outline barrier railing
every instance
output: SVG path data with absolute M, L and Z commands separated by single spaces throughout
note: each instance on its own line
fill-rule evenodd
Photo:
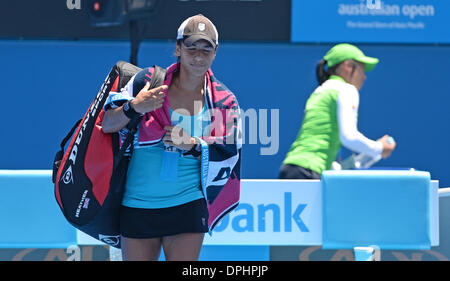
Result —
M 380 250 L 389 249 L 428 249 L 439 244 L 439 205 L 438 196 L 446 196 L 450 193 L 445 190 L 438 190 L 438 181 L 430 180 L 429 173 L 417 171 L 326 171 L 321 180 L 242 180 L 240 205 L 221 221 L 211 235 L 205 235 L 204 247 L 227 246 L 256 246 L 263 247 L 289 245 L 302 245 L 321 246 L 325 249 L 354 249 L 356 260 L 376 260 Z M 104 245 L 104 244 L 78 231 L 65 220 L 55 200 L 50 170 L 0 170 L 0 189 L 3 195 L 0 200 L 0 221 L 3 226 L 0 236 L 0 248 L 67 248 L 79 245 Z M 120 260 L 120 253 L 110 252 Z

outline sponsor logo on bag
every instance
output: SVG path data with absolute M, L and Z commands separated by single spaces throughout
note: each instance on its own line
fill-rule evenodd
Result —
M 88 198 L 86 198 L 82 208 L 84 209 L 88 209 L 90 199 Z
M 108 77 L 105 82 L 104 86 L 102 88 L 99 92 L 95 100 L 92 104 L 89 110 L 88 114 L 87 114 L 79 131 L 70 153 L 69 160 L 74 164 L 75 164 L 78 152 L 78 147 L 80 144 L 83 137 L 84 132 L 91 117 L 95 117 L 95 115 L 98 110 L 100 102 L 103 98 L 110 83 L 110 81 L 109 77 Z
M 88 191 L 87 189 L 83 192 L 82 197 L 80 201 L 76 210 L 75 217 L 79 218 L 81 209 L 84 205 L 85 201 Z
M 63 175 L 62 180 L 65 184 L 69 184 L 70 182 L 74 183 L 73 179 L 72 166 L 70 165 L 69 167 Z
M 113 246 L 117 246 L 119 243 L 120 236 L 118 235 L 114 236 L 106 235 L 99 234 L 99 240 L 109 245 Z

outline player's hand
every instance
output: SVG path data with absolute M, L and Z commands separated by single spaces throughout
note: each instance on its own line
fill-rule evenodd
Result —
M 388 135 L 384 135 L 383 137 L 377 140 L 383 144 L 382 157 L 382 158 L 386 158 L 390 156 L 395 148 L 396 147 L 396 143 L 392 138 L 391 141 L 389 141 L 387 140 L 391 137 Z
M 192 138 L 188 132 L 184 131 L 181 127 L 175 126 L 165 126 L 164 129 L 166 130 L 166 134 L 163 138 L 163 142 L 167 145 L 175 146 L 176 147 L 183 150 L 190 150 L 194 146 L 196 142 L 195 138 Z
M 129 102 L 134 110 L 142 114 L 152 111 L 159 108 L 163 105 L 165 97 L 164 91 L 167 90 L 168 86 L 164 85 L 157 87 L 153 89 L 148 89 L 150 88 L 150 84 L 148 81 L 141 91 L 137 94 L 136 98 Z

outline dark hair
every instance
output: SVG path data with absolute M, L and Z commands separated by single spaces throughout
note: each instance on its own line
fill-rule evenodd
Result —
M 316 67 L 316 75 L 319 85 L 320 85 L 326 81 L 330 76 L 335 74 L 337 73 L 337 69 L 340 64 L 340 63 L 331 67 L 326 70 L 325 71 L 326 60 L 322 59 L 323 60 L 320 60 Z
M 176 45 L 180 45 L 180 47 L 184 39 L 177 39 L 176 44 Z M 176 55 L 176 52 L 174 52 L 175 58 L 176 56 L 178 63 L 180 59 L 180 57 Z

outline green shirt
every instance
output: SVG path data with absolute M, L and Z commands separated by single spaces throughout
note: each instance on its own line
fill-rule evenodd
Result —
M 328 87 L 326 87 L 326 81 L 313 92 L 307 101 L 305 108 L 305 114 L 301 128 L 284 161 L 283 164 L 291 164 L 307 168 L 320 174 L 325 170 L 330 169 L 341 145 L 337 117 L 337 101 L 339 90 Z M 332 75 L 328 80 L 339 80 L 344 81 L 341 77 Z

